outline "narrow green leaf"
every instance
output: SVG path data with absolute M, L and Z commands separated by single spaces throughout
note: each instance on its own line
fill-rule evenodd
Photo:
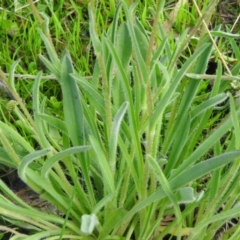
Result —
M 20 206 L 24 207 L 28 209 L 32 208 L 25 202 L 14 193 L 0 178 L 0 187 L 1 191 L 4 195 L 5 196 L 9 199 L 12 200 Z
M 153 54 L 151 61 L 152 61 L 152 65 L 155 61 L 158 62 L 159 62 L 160 57 L 162 56 L 163 52 L 165 49 L 165 48 L 167 41 L 167 37 L 163 37 L 165 38 L 163 39 L 160 45 Z
M 223 120 L 221 124 L 219 124 L 217 128 L 213 131 L 211 135 L 202 142 L 191 154 L 187 159 L 184 159 L 184 160 L 180 166 L 174 171 L 172 176 L 175 176 L 183 171 L 188 167 L 192 165 L 197 161 L 222 137 L 232 126 L 232 122 L 229 116 L 227 116 L 226 119 Z M 240 116 L 240 111 L 238 114 L 238 119 Z
M 240 156 L 240 150 L 235 151 L 229 152 L 213 158 L 209 159 L 197 164 L 190 168 L 189 168 L 183 172 L 175 178 L 170 181 L 169 183 L 172 190 L 173 191 L 185 186 L 191 182 L 219 168 L 233 161 Z M 127 213 L 121 220 L 121 222 L 125 221 L 127 218 L 131 217 L 142 209 L 147 207 L 148 206 L 153 202 L 158 201 L 167 196 L 162 188 L 155 193 L 154 193 L 142 201 L 140 202 Z
M 197 235 L 201 230 L 203 228 L 207 226 L 212 223 L 216 222 L 217 221 L 228 220 L 239 217 L 240 215 L 240 206 L 238 206 L 226 211 L 223 211 L 211 217 L 209 217 L 198 223 L 193 229 L 188 239 L 191 240 L 196 238 L 193 238 L 197 236 Z
M 233 97 L 229 92 L 230 102 L 231 116 L 234 128 L 234 133 L 236 137 L 235 138 L 236 143 L 235 144 L 235 148 L 238 149 L 240 148 L 240 131 L 239 120 L 238 118 L 236 109 Z
M 126 76 L 130 77 L 130 75 L 131 67 L 129 63 L 132 56 L 132 47 L 131 38 L 130 38 L 128 29 L 126 24 L 124 22 L 119 28 L 117 32 L 117 40 L 115 44 L 114 44 L 117 53 L 123 66 Z M 111 89 L 112 91 L 113 105 L 117 108 L 119 108 L 124 101 L 126 100 L 124 96 L 124 91 L 122 91 L 123 87 L 121 78 L 122 78 L 120 71 L 116 67 L 116 74 L 114 78 L 111 83 L 112 83 Z M 139 84 L 136 81 L 135 84 Z M 140 91 L 139 94 L 141 94 Z
M 100 133 L 97 123 L 96 125 L 98 114 L 98 113 L 96 109 L 95 110 L 94 105 L 92 109 L 91 109 L 87 103 L 88 102 L 82 102 L 83 106 L 84 113 L 86 126 L 84 127 L 87 129 L 88 135 L 93 135 L 100 143 L 101 141 L 101 131 Z M 101 113 L 99 113 L 100 117 L 101 115 Z
M 240 226 L 238 225 L 236 226 L 238 226 L 230 236 L 232 236 L 227 240 L 236 240 L 240 235 Z
M 48 240 L 50 235 L 53 239 L 54 238 L 57 236 L 59 237 L 61 231 L 60 229 L 56 230 L 51 229 L 51 230 L 46 231 L 42 230 L 42 231 L 36 233 L 29 236 L 25 236 L 24 238 L 20 238 L 22 237 L 15 239 L 16 240 L 36 240 L 47 239 L 48 237 Z M 14 239 L 12 237 L 12 240 L 14 240 Z
M 114 193 L 115 191 L 114 176 L 112 171 L 110 168 L 109 164 L 101 147 L 100 144 L 94 137 L 90 136 L 90 141 L 94 150 L 95 156 L 97 158 L 97 162 L 101 170 L 103 178 L 104 184 L 104 186 L 106 186 L 109 193 Z
M 238 44 L 235 40 L 236 39 L 229 39 L 229 41 L 230 43 L 234 54 L 238 60 L 239 62 L 240 60 L 240 50 Z
M 146 30 L 141 26 L 141 22 L 138 21 L 138 19 L 135 19 L 136 23 L 134 24 L 134 28 L 135 36 L 137 40 L 138 48 L 144 63 L 139 63 L 139 66 L 141 66 L 141 64 L 144 64 L 145 69 L 141 69 L 145 71 L 146 69 L 145 62 L 147 55 L 148 48 L 149 44 L 149 40 L 147 35 L 146 34 Z M 133 48 L 134 50 L 134 45 Z
M 170 184 L 173 190 L 180 188 L 178 187 L 184 186 L 189 183 L 199 178 L 216 169 L 220 168 L 220 167 L 229 163 L 233 161 L 240 156 L 240 150 L 236 150 L 236 151 L 229 152 L 203 161 L 187 169 L 180 174 L 176 177 L 171 180 Z
M 4 148 L 8 153 L 10 157 L 12 162 L 14 163 L 16 167 L 19 165 L 20 161 L 20 159 L 18 155 L 14 149 L 13 149 L 12 145 L 6 137 L 0 127 L 0 140 Z
M 136 56 L 137 61 L 136 62 L 139 68 L 139 70 L 142 76 L 141 77 L 144 84 L 146 84 L 148 79 L 148 72 L 145 63 L 144 52 L 144 48 L 146 48 L 148 47 L 148 43 L 141 32 L 141 30 L 135 25 L 134 27 L 133 19 L 134 13 L 134 9 L 136 6 L 136 4 L 133 4 L 129 9 L 126 3 L 124 1 L 123 5 L 124 11 L 126 15 L 127 20 L 127 24 L 132 43 L 133 50 Z M 137 37 L 140 37 L 140 42 L 139 40 Z
M 78 153 L 84 151 L 85 151 L 91 148 L 90 146 L 78 146 L 76 147 L 72 147 L 64 150 L 55 154 L 51 157 L 47 159 L 42 167 L 41 174 L 43 176 L 46 178 L 48 177 L 49 172 L 55 163 L 59 161 L 64 159 L 66 157 L 72 154 Z
M 14 92 L 16 92 L 15 85 L 15 80 L 14 73 L 17 66 L 20 61 L 21 60 L 18 60 L 14 62 L 11 66 L 9 77 L 9 82 L 10 86 Z
M 58 68 L 51 63 L 47 58 L 41 55 L 39 55 L 40 60 L 41 60 L 48 69 L 54 76 L 55 74 L 56 79 L 59 81 L 60 76 L 60 72 L 59 69 L 61 68 Z
M 222 77 L 223 77 L 225 76 L 222 76 L 222 72 L 223 72 L 222 68 L 222 64 L 220 60 L 219 59 L 216 73 L 216 76 L 213 86 L 210 96 L 213 97 L 217 95 L 219 93 L 223 91 L 220 91 L 220 87 L 222 82 Z M 239 79 L 240 81 L 240 78 Z
M 92 213 L 97 214 L 108 202 L 112 201 L 115 196 L 115 193 L 111 193 L 109 194 L 99 201 L 94 208 L 93 207 Z
M 114 173 L 116 169 L 116 159 L 117 143 L 119 135 L 120 127 L 122 120 L 126 111 L 128 107 L 128 103 L 126 102 L 124 102 L 120 108 L 115 116 L 113 121 L 113 125 L 111 134 L 110 139 L 110 147 L 109 145 L 110 151 L 110 155 L 109 153 L 110 161 L 110 166 L 113 172 Z
M 44 42 L 46 48 L 49 56 L 51 60 L 52 63 L 57 70 L 60 66 L 60 62 L 58 57 L 55 51 L 52 47 L 47 38 L 44 34 L 41 29 L 37 29 L 38 32 L 40 36 Z
M 96 27 L 95 18 L 94 9 L 92 9 L 92 5 L 93 4 L 89 3 L 88 11 L 89 15 L 89 31 L 91 38 L 91 40 L 93 44 L 94 49 L 96 54 L 99 54 L 101 50 L 101 43 L 96 32 Z
M 216 75 L 200 74 L 191 73 L 187 73 L 186 76 L 190 78 L 202 80 L 203 79 L 207 79 L 214 80 L 218 77 Z M 220 77 L 222 78 L 220 79 L 225 80 L 235 80 L 240 81 L 240 77 L 236 76 L 226 75 L 224 75 Z
M 39 173 L 29 168 L 27 168 L 25 172 L 25 175 L 27 180 L 27 184 L 31 186 L 31 184 L 37 185 L 42 198 L 48 200 L 56 206 L 60 211 L 65 212 L 69 209 L 69 203 L 70 199 L 66 197 L 66 194 L 63 198 L 63 195 L 56 191 L 52 184 L 46 179 L 42 177 Z M 75 210 L 71 209 L 70 210 L 70 215 L 75 221 L 79 221 L 79 215 Z M 63 224 L 64 219 L 60 217 L 62 224 Z M 54 222 L 57 223 L 58 221 Z
M 114 229 L 116 225 L 123 217 L 126 213 L 126 210 L 122 209 L 115 209 L 113 210 L 106 210 L 106 212 L 105 216 L 106 216 L 104 220 L 103 226 L 99 235 L 98 239 L 104 240 L 110 232 Z
M 223 102 L 228 98 L 227 94 L 223 93 L 221 93 L 217 95 L 205 101 L 204 101 L 199 105 L 192 110 L 191 113 L 192 120 L 196 117 L 198 116 L 209 109 Z
M 23 181 L 26 181 L 26 170 L 29 164 L 33 162 L 35 160 L 41 158 L 41 157 L 47 155 L 50 151 L 51 153 L 51 149 L 44 149 L 42 150 L 36 151 L 34 152 L 29 154 L 22 159 L 18 168 L 18 174 L 21 179 L 23 179 Z
M 178 230 L 180 230 L 181 224 L 181 213 L 179 205 L 170 185 L 170 183 L 164 174 L 161 168 L 158 164 L 156 160 L 150 157 L 149 156 L 148 161 L 152 169 L 155 173 L 156 177 L 161 185 L 162 188 L 164 192 L 169 199 L 170 201 L 173 205 L 178 223 Z M 178 231 L 177 232 L 178 234 Z
M 208 47 L 209 47 L 209 44 L 205 44 L 200 48 L 196 50 L 192 56 L 188 58 L 188 59 L 184 64 L 181 69 L 174 78 L 172 83 L 168 90 L 156 107 L 156 108 L 150 121 L 151 121 L 150 126 L 151 124 L 151 129 L 154 129 L 154 127 L 158 121 L 169 102 L 169 101 L 174 93 L 175 93 L 178 86 L 178 85 L 186 73 L 187 71 L 191 66 L 199 55 Z
M 182 152 L 188 143 L 187 143 L 189 136 L 190 126 L 191 120 L 189 114 L 185 115 L 180 124 L 178 131 L 175 135 L 174 141 L 172 147 L 164 172 L 166 175 L 167 176 L 169 175 L 172 170 L 176 168 L 180 161 L 180 159 L 179 159 Z
M 12 160 L 6 151 L 6 150 L 0 147 L 0 164 L 10 167 L 15 168 L 16 166 L 12 161 Z
M 171 144 L 175 137 L 174 135 L 179 127 L 182 119 L 184 115 L 186 115 L 192 105 L 194 98 L 197 94 L 197 90 L 200 84 L 200 81 L 190 81 L 185 87 L 181 101 L 180 105 L 177 110 L 177 117 L 174 121 L 178 122 L 179 124 L 176 124 L 168 130 L 168 133 L 164 142 L 162 149 L 163 154 L 166 154 L 171 146 Z M 197 59 L 195 59 L 194 73 L 204 73 L 206 70 L 208 62 L 212 52 L 212 45 L 208 44 L 209 40 L 210 39 L 206 38 L 203 40 L 203 44 L 199 46 L 198 50 L 195 51 L 201 51 L 201 54 L 197 54 L 197 52 L 194 53 L 191 57 L 196 54 L 197 55 Z M 181 70 L 177 72 L 177 74 L 171 77 L 174 79 L 178 77 L 177 76 L 184 74 L 186 74 L 186 72 L 183 68 L 187 67 L 187 65 L 192 63 L 189 63 L 185 62 Z M 183 70 L 182 74 L 179 73 Z M 170 90 L 170 92 L 172 87 L 171 85 Z M 194 59 L 193 59 L 190 61 L 194 61 Z M 189 60 L 191 59 L 189 57 L 188 60 Z M 173 88 L 175 87 L 174 85 Z M 167 92 L 166 95 L 168 94 Z
M 194 120 L 197 125 L 197 129 L 194 130 L 194 134 L 189 141 L 190 143 L 188 146 L 188 151 L 191 152 L 195 149 L 198 144 L 200 137 L 201 139 L 203 129 L 208 125 L 209 120 L 211 117 L 213 113 L 213 107 L 208 109 L 204 113 L 196 119 Z M 216 71 L 216 76 L 212 90 L 210 94 L 209 98 L 213 98 L 214 97 L 218 94 L 222 92 L 222 90 L 220 90 L 220 86 L 222 85 L 222 65 L 220 61 L 218 63 L 217 73 Z M 191 89 L 188 90 L 191 91 Z M 220 123 L 219 127 L 221 125 Z
M 117 8 L 115 10 L 114 16 L 112 24 L 111 35 L 111 42 L 114 43 L 116 42 L 116 31 L 118 27 L 119 22 L 118 24 L 118 22 L 121 8 L 122 8 L 122 4 L 123 3 L 119 2 Z
M 62 132 L 62 133 L 67 134 L 67 128 L 64 122 L 61 120 L 57 118 L 46 114 L 40 113 L 38 113 L 37 116 L 48 123 L 49 124 L 51 125 Z
M 104 105 L 104 101 L 103 97 L 96 88 L 94 88 L 93 84 L 82 77 L 76 74 L 71 74 L 76 81 L 80 86 L 81 90 L 83 90 L 85 94 L 87 94 L 88 97 L 91 103 L 92 103 L 96 110 L 98 112 L 102 115 L 104 115 L 105 111 Z
M 52 224 L 51 225 L 51 221 L 57 223 L 55 222 L 59 222 L 59 218 L 52 215 L 48 215 L 40 212 L 33 209 L 28 208 L 28 209 L 15 205 L 12 203 L 5 201 L 0 201 L 0 207 L 1 215 L 5 216 L 8 218 L 18 219 L 20 221 L 26 224 L 27 223 L 32 224 L 37 227 L 41 229 L 48 229 L 46 228 L 56 229 L 56 225 Z
M 138 160 L 138 169 L 139 181 L 135 183 L 138 184 L 137 189 L 143 189 L 140 186 L 143 180 L 142 178 L 144 174 L 143 173 L 143 159 L 140 141 L 139 142 L 138 124 L 137 120 L 134 106 L 132 97 L 131 90 L 127 76 L 120 59 L 119 58 L 114 47 L 110 41 L 106 41 L 109 49 L 118 68 L 119 72 L 121 76 L 121 81 L 122 81 L 125 98 L 128 101 L 129 105 L 129 118 L 131 126 L 132 133 L 133 139 L 133 143 L 135 146 L 136 152 L 136 156 Z M 140 191 L 139 194 L 141 194 Z
M 61 76 L 60 80 L 63 97 L 64 118 L 68 131 L 70 137 L 74 146 L 83 145 L 84 143 L 84 119 L 81 101 L 80 102 L 79 90 L 75 80 L 70 74 L 74 73 L 73 65 L 68 52 L 65 52 L 61 64 Z
M 236 34 L 220 31 L 210 31 L 210 33 L 214 36 L 220 37 L 233 38 L 233 39 L 240 38 L 240 34 Z
M 128 151 L 128 147 L 123 140 L 121 136 L 119 138 L 119 144 L 120 150 L 122 153 L 125 160 L 127 164 L 127 166 L 131 173 L 131 177 L 133 178 L 136 190 L 138 191 L 136 192 L 140 192 L 141 184 L 139 182 L 139 177 L 138 177 L 136 165 L 132 163 L 134 162 L 132 156 L 131 157 Z M 126 187 L 127 187 L 128 183 L 125 183 Z M 123 205 L 123 202 L 122 203 Z
M 33 152 L 34 150 L 34 149 L 30 144 L 30 143 L 23 138 L 15 129 L 0 121 L 0 128 L 3 132 L 4 134 L 7 138 L 11 138 L 13 141 L 13 139 L 19 144 L 25 148 L 28 152 Z
M 43 125 L 43 121 L 38 117 L 38 115 L 40 112 L 40 93 L 39 89 L 42 73 L 41 75 L 41 71 L 37 76 L 34 82 L 34 84 L 32 90 L 33 101 L 34 119 L 35 123 L 37 132 L 37 135 L 39 139 L 39 142 L 43 149 L 44 148 L 48 148 L 51 146 L 49 142 L 44 133 Z
M 128 29 L 126 24 L 122 24 L 119 28 L 117 34 L 117 40 L 116 49 L 119 57 L 123 65 L 124 69 L 126 69 L 126 72 L 129 68 L 129 62 L 132 52 L 132 45 L 131 40 Z

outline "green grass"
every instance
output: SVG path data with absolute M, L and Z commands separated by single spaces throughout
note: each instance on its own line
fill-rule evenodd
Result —
M 4 1 L 0 14 L 0 20 L 6 27 L 0 29 L 3 42 L 0 51 L 1 78 L 3 82 L 0 110 L 0 154 L 1 172 L 7 174 L 9 168 L 16 171 L 21 179 L 52 206 L 52 210 L 46 212 L 32 207 L 16 195 L 6 183 L 5 178 L 0 180 L 0 194 L 1 229 L 9 239 L 164 239 L 213 239 L 221 235 L 226 239 L 236 239 L 239 232 L 239 174 L 240 142 L 238 81 L 240 55 L 238 48 L 238 35 L 229 31 L 223 32 L 217 24 L 212 27 L 216 30 L 209 33 L 203 24 L 203 20 L 209 25 L 212 16 L 217 17 L 213 2 L 188 1 L 176 12 L 176 18 L 171 16 L 177 3 L 172 1 L 149 1 L 132 5 L 132 1 L 119 2 L 107 1 L 60 1 L 54 5 L 49 1 L 38 2 L 33 8 Z M 209 62 L 215 61 L 217 68 L 209 73 Z M 231 46 L 232 50 L 229 54 L 223 46 Z M 15 12 L 14 8 L 24 6 Z M 197 6 L 202 10 L 199 16 Z

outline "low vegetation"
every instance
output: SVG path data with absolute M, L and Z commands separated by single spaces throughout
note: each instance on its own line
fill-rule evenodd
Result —
M 235 240 L 240 233 L 239 218 L 240 210 L 239 199 L 240 129 L 239 74 L 240 62 L 239 37 L 237 33 L 238 11 L 232 11 L 228 18 L 223 14 L 219 1 L 145 1 L 137 3 L 133 1 L 57 1 L 10 1 L 4 0 L 0 9 L 0 28 L 2 45 L 0 49 L 0 158 L 1 168 L 0 191 L 0 239 L 50 239 L 124 239 L 128 240 L 187 239 L 226 239 Z M 229 1 L 224 10 L 240 8 L 237 2 Z M 34 202 L 29 193 L 34 193 Z

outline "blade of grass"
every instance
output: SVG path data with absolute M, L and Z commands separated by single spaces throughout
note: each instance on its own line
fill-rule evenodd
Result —
M 41 175 L 45 177 L 45 178 L 49 178 L 48 177 L 49 172 L 55 163 L 63 159 L 67 156 L 72 155 L 70 154 L 75 154 L 82 151 L 85 151 L 91 148 L 90 146 L 76 146 L 78 147 L 73 147 L 69 148 L 57 153 L 51 157 L 47 159 L 42 167 L 41 171 Z
M 113 58 L 117 65 L 121 75 L 121 80 L 122 80 L 125 97 L 129 104 L 129 118 L 131 125 L 133 136 L 133 142 L 135 146 L 136 150 L 136 156 L 138 160 L 138 172 L 139 180 L 137 186 L 136 186 L 140 195 L 140 199 L 141 198 L 142 186 L 141 186 L 144 168 L 143 170 L 143 159 L 141 151 L 141 145 L 139 140 L 137 127 L 138 123 L 136 117 L 131 91 L 125 71 L 121 62 L 118 56 L 114 47 L 110 41 L 107 41 L 108 47 L 113 57 Z
M 0 139 L 4 148 L 7 151 L 9 156 L 15 165 L 17 167 L 20 163 L 20 159 L 18 155 L 13 148 L 11 144 L 5 136 L 2 130 L 0 128 Z
M 26 171 L 28 167 L 29 164 L 33 162 L 33 161 L 42 157 L 46 155 L 51 152 L 51 149 L 49 147 L 48 149 L 44 149 L 37 151 L 33 152 L 29 154 L 23 158 L 21 160 L 20 164 L 18 168 L 18 174 L 21 179 L 22 179 L 25 183 L 27 178 L 26 175 Z
M 236 151 L 229 152 L 213 158 L 204 161 L 195 165 L 184 171 L 179 175 L 173 179 L 169 182 L 171 190 L 174 191 L 201 177 L 216 169 L 220 168 L 222 166 L 234 161 L 234 160 L 240 156 L 240 150 L 236 150 Z M 163 189 L 159 189 L 155 193 L 151 195 L 134 206 L 121 220 L 121 222 L 131 217 L 142 209 L 148 206 L 152 203 L 160 200 L 167 196 L 166 195 Z
M 97 159 L 99 167 L 100 167 L 103 177 L 104 185 L 106 188 L 105 190 L 109 193 L 114 193 L 115 191 L 114 177 L 108 162 L 102 149 L 99 143 L 94 137 L 90 136 L 90 141 L 92 146 L 94 150 L 95 155 Z
M 38 117 L 38 114 L 41 112 L 40 107 L 40 93 L 39 89 L 41 77 L 42 73 L 38 73 L 34 82 L 33 89 L 32 88 L 33 103 L 34 119 L 36 127 L 37 135 L 37 136 L 39 139 L 39 143 L 42 147 L 43 148 L 48 148 L 51 146 L 49 142 L 44 133 L 42 120 Z
M 120 125 L 122 121 L 126 111 L 128 107 L 128 103 L 126 102 L 122 104 L 122 105 L 116 114 L 113 121 L 113 126 L 110 139 L 110 147 L 109 145 L 110 151 L 109 156 L 110 160 L 109 162 L 111 170 L 112 170 L 114 176 L 116 169 L 116 160 L 117 146 L 118 138 L 120 130 Z
M 184 160 L 182 164 L 176 169 L 171 177 L 176 176 L 190 166 L 195 162 L 209 150 L 214 144 L 216 142 L 232 127 L 232 122 L 229 116 L 227 116 L 222 122 L 208 138 L 199 146 L 198 147 L 188 158 Z M 240 117 L 240 111 L 238 114 L 238 117 Z
M 194 239 L 198 239 L 197 236 L 199 237 L 198 234 L 201 229 L 202 228 L 214 222 L 222 220 L 232 219 L 238 217 L 240 214 L 240 206 L 233 207 L 235 208 L 225 211 L 216 215 L 203 220 L 203 221 L 199 223 L 196 227 L 194 227 L 190 234 L 189 239 L 190 240 Z
M 150 121 L 151 127 L 153 130 L 156 124 L 159 120 L 163 113 L 168 103 L 172 96 L 175 92 L 178 85 L 186 73 L 187 71 L 192 65 L 199 55 L 201 55 L 208 46 L 209 48 L 209 44 L 204 44 L 206 45 L 202 45 L 202 47 L 196 50 L 194 54 L 185 62 L 181 69 L 174 78 L 173 81 L 173 83 L 166 93 L 163 97 L 163 98 L 158 104 Z
M 182 220 L 180 208 L 172 190 L 169 182 L 165 176 L 162 170 L 156 161 L 157 160 L 155 160 L 149 156 L 148 161 L 149 164 L 154 172 L 156 177 L 161 185 L 162 188 L 164 192 L 169 199 L 172 204 L 173 204 L 175 215 L 177 219 L 177 229 L 176 233 L 178 237 L 176 238 L 179 240 L 181 239 L 181 227 L 182 229 L 181 222 Z

